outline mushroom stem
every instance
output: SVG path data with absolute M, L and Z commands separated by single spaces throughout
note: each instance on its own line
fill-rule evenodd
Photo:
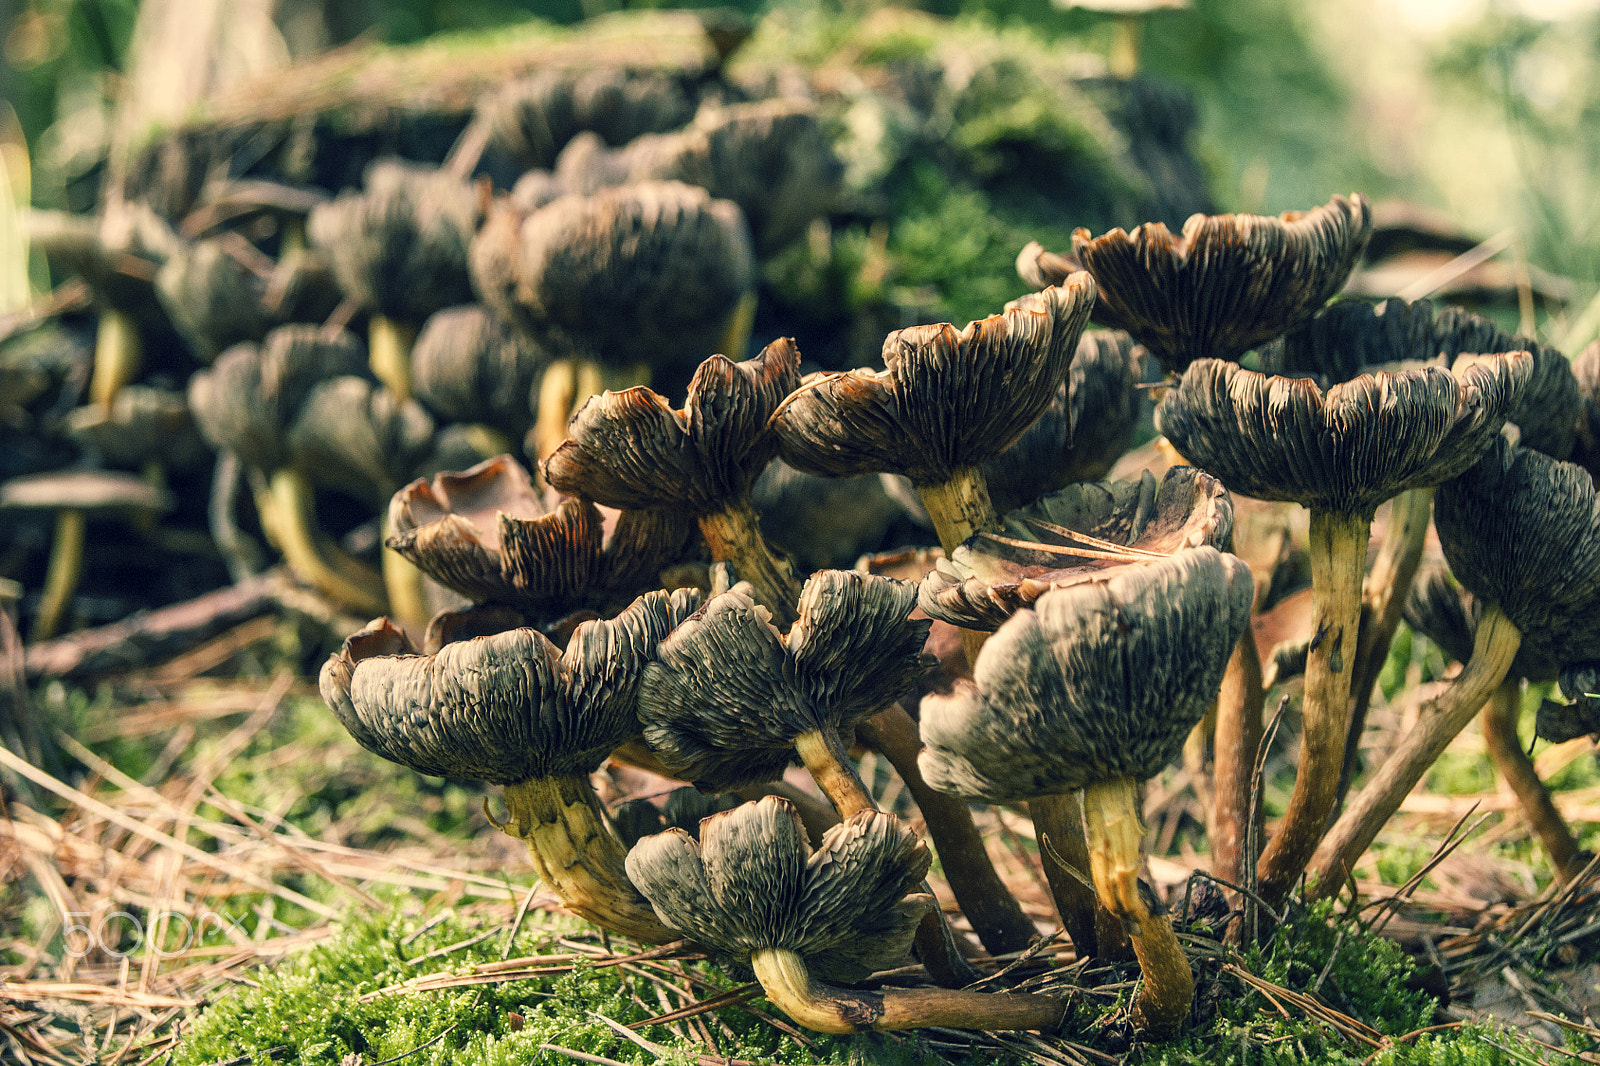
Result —
M 1421 560 L 1430 519 L 1434 488 L 1428 487 L 1404 491 L 1393 500 L 1384 533 L 1376 558 L 1363 586 L 1363 614 L 1352 677 L 1352 706 L 1347 734 L 1344 764 L 1338 791 L 1338 804 L 1347 796 L 1356 766 L 1360 739 L 1373 692 L 1403 614 L 1403 607 Z
M 1333 896 L 1343 887 L 1362 853 L 1431 765 L 1503 681 L 1521 643 L 1521 633 L 1496 604 L 1487 603 L 1479 619 L 1471 659 L 1448 689 L 1421 709 L 1417 721 L 1362 790 L 1355 796 L 1318 848 L 1311 868 L 1315 878 L 1308 891 L 1313 899 Z
M 729 502 L 723 510 L 698 517 L 699 526 L 714 561 L 731 563 L 738 579 L 751 582 L 756 601 L 771 611 L 780 629 L 786 629 L 798 619 L 797 605 L 801 592 L 801 584 L 788 561 L 773 552 L 761 534 L 758 517 L 750 502 L 747 493 Z
M 1121 13 L 1116 18 L 1113 25 L 1113 39 L 1108 61 L 1108 71 L 1114 78 L 1131 79 L 1139 72 L 1142 29 L 1139 14 Z
M 1360 621 L 1360 587 L 1371 516 L 1312 510 L 1310 517 L 1309 549 L 1313 594 L 1313 639 L 1308 649 L 1302 707 L 1302 744 L 1293 791 L 1285 815 L 1258 863 L 1259 892 L 1270 905 L 1285 899 L 1320 843 L 1335 806 L 1345 750 L 1350 689 Z
M 257 495 L 257 508 L 265 531 L 297 575 L 340 604 L 369 616 L 381 614 L 384 608 L 382 585 L 379 578 L 317 533 L 312 515 L 312 490 L 305 476 L 294 468 L 283 468 L 272 473 L 266 491 Z
M 850 990 L 813 981 L 800 954 L 787 949 L 766 947 L 751 954 L 751 965 L 769 1000 L 798 1023 L 816 1031 L 841 1034 L 938 1026 L 990 1030 L 1055 1030 L 1065 1020 L 1069 1006 L 1060 998 L 1042 995 L 973 992 L 949 989 L 886 989 L 879 991 Z
M 1498 769 L 1516 796 L 1524 816 L 1528 820 L 1546 852 L 1557 879 L 1565 884 L 1581 867 L 1579 845 L 1553 802 L 1550 793 L 1538 775 L 1533 762 L 1522 745 L 1517 731 L 1521 697 L 1521 677 L 1507 677 L 1496 689 L 1482 710 L 1482 728 L 1488 749 Z
M 1214 802 L 1209 830 L 1214 874 L 1232 883 L 1241 884 L 1244 870 L 1256 861 L 1256 856 L 1244 854 L 1251 816 L 1259 820 L 1261 811 L 1251 809 L 1254 767 L 1263 731 L 1264 692 L 1261 662 L 1252 628 L 1246 627 L 1227 665 L 1218 698 L 1214 751 Z
M 732 360 L 737 361 L 744 359 L 753 329 L 757 307 L 757 293 L 752 288 L 741 296 L 725 322 L 719 350 Z
M 625 852 L 606 828 L 598 801 L 587 781 L 572 774 L 549 778 L 535 778 L 505 787 L 504 795 L 509 817 L 501 829 L 526 843 L 538 876 L 571 912 L 611 931 L 647 943 L 666 943 L 681 937 L 660 923 L 652 908 L 627 877 L 624 866 Z
M 556 450 L 567 437 L 568 424 L 572 414 L 590 398 L 607 390 L 621 390 L 638 385 L 648 385 L 651 379 L 650 366 L 645 363 L 609 369 L 589 360 L 574 357 L 554 361 L 546 368 L 538 386 L 537 415 L 531 438 L 538 459 L 543 460 Z
M 1026 949 L 1038 932 L 996 871 L 965 800 L 929 788 L 916 761 L 922 745 L 916 723 L 898 702 L 857 724 L 857 737 L 885 756 L 901 777 L 921 813 L 953 896 L 985 948 L 994 956 Z
M 955 548 L 978 533 L 998 531 L 1001 524 L 989 494 L 985 478 L 978 467 L 959 468 L 945 483 L 917 487 L 946 555 L 953 553 Z
M 1078 795 L 1074 793 L 1035 798 L 1028 803 L 1038 839 L 1041 862 L 1058 914 L 1079 958 L 1127 959 L 1129 946 L 1121 921 L 1114 917 L 1100 901 L 1092 885 L 1092 869 L 1084 827 L 1083 809 Z
M 64 507 L 57 515 L 47 572 L 31 637 L 35 641 L 50 639 L 59 633 L 82 575 L 86 528 L 86 513 L 80 509 Z
M 1135 1028 L 1162 1039 L 1176 1033 L 1191 1010 L 1194 986 L 1192 970 L 1165 915 L 1153 914 L 1143 897 L 1138 881 L 1143 835 L 1138 812 L 1138 784 L 1131 777 L 1115 777 L 1088 785 L 1084 793 L 1085 824 L 1094 883 L 1102 904 L 1125 923 L 1145 981 L 1132 1007 L 1132 1020 Z
M 90 400 L 109 416 L 116 394 L 137 375 L 142 356 L 142 348 L 138 329 L 131 315 L 123 311 L 108 308 L 101 311 L 97 324 L 96 347 L 90 387 Z
M 424 596 L 422 571 L 388 545 L 390 533 L 388 519 L 385 515 L 382 524 L 381 570 L 388 604 L 388 613 L 406 627 L 418 630 L 426 627 L 430 617 Z
M 411 353 L 417 334 L 416 328 L 375 312 L 370 319 L 368 328 L 369 350 L 369 364 L 375 377 L 402 400 L 411 398 L 412 390 Z
M 1209 751 L 1216 728 L 1218 712 L 1217 701 L 1213 701 L 1203 717 L 1190 731 L 1184 743 L 1181 755 L 1182 765 L 1189 778 L 1189 783 L 1203 809 L 1209 810 L 1213 809 L 1212 783 L 1205 773 Z

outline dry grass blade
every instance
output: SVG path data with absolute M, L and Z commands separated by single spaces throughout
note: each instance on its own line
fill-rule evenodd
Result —
M 988 532 L 980 532 L 979 537 L 1001 544 L 1051 554 L 1087 558 L 1104 559 L 1128 563 L 1139 563 L 1152 561 L 1144 554 L 1135 554 L 1123 549 L 1106 551 L 1029 541 Z
M 1167 553 L 1157 552 L 1126 545 L 1121 545 L 1035 517 L 1018 513 L 1017 518 L 1027 524 L 1069 539 L 1076 540 L 1086 545 L 1111 552 L 1142 556 L 1157 560 L 1169 557 Z
M 0 982 L 0 1000 L 24 1002 L 53 999 L 68 1000 L 106 1006 L 118 1006 L 145 1009 L 174 1007 L 189 1008 L 197 1006 L 196 1000 L 124 990 L 95 984 L 48 982 Z
M 1234 963 L 1223 963 L 1222 970 L 1260 992 L 1276 1004 L 1288 1003 L 1309 1017 L 1330 1027 L 1348 1040 L 1376 1049 L 1383 1047 L 1383 1035 L 1366 1024 L 1331 1007 L 1312 995 L 1285 988 L 1252 973 Z

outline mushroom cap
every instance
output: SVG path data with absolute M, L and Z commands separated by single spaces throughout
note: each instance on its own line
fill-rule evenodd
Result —
M 170 510 L 176 503 L 169 490 L 152 485 L 134 474 L 96 470 L 66 470 L 24 475 L 0 484 L 0 510 L 23 510 L 42 511 L 73 510 L 94 513 L 126 511 L 156 515 Z
M 580 131 L 592 131 L 608 144 L 622 145 L 641 135 L 675 129 L 693 118 L 694 106 L 678 79 L 664 72 L 611 66 L 583 69 L 546 69 L 510 82 L 480 98 L 476 109 L 478 118 L 489 126 L 489 146 L 509 155 L 525 168 L 550 167 L 568 141 Z
M 1594 659 L 1600 640 L 1600 503 L 1592 478 L 1584 469 L 1498 438 L 1479 462 L 1459 477 L 1441 486 L 1435 497 L 1434 522 L 1453 575 L 1477 598 L 1497 605 L 1523 635 L 1518 662 L 1530 667 L 1529 677 L 1551 676 L 1562 666 Z
M 949 323 L 911 327 L 888 334 L 882 350 L 886 369 L 810 374 L 774 418 L 782 458 L 797 469 L 822 476 L 845 476 L 882 471 L 904 474 L 919 486 L 944 483 L 959 469 L 978 466 L 1009 448 L 1041 416 L 1068 373 L 1096 294 L 1093 279 L 1081 273 L 1056 286 L 1009 303 L 1003 313 L 969 324 L 959 332 Z
M 447 644 L 496 634 L 528 626 L 528 622 L 518 610 L 507 606 L 495 604 L 473 604 L 464 608 L 440 610 L 430 619 L 425 631 L 422 650 L 425 655 L 435 654 Z
M 431 482 L 422 478 L 396 493 L 389 504 L 390 546 L 442 584 L 475 602 L 503 603 L 537 619 L 562 614 L 579 605 L 606 606 L 657 581 L 660 570 L 681 555 L 692 532 L 691 524 L 680 516 L 664 511 L 624 511 L 618 516 L 608 540 L 601 512 L 587 500 L 566 500 L 547 513 L 525 469 L 509 455 L 501 455 L 461 473 L 440 473 Z
M 326 252 L 341 289 L 364 306 L 404 322 L 420 323 L 435 311 L 472 300 L 468 269 L 468 249 L 480 219 L 477 193 L 469 184 L 440 169 L 387 159 L 374 162 L 367 172 L 363 191 L 347 190 L 332 202 L 317 206 L 309 216 L 307 233 L 312 245 Z
M 486 304 L 527 332 L 554 357 L 580 357 L 619 367 L 645 362 L 659 370 L 687 368 L 716 348 L 725 320 L 754 281 L 754 262 L 748 229 L 736 205 L 679 182 L 652 181 L 600 191 L 592 196 L 565 195 L 523 217 L 509 203 L 497 209 L 472 246 L 473 283 Z
M 1563 695 L 1571 702 L 1562 705 L 1549 700 L 1543 700 L 1536 716 L 1535 735 L 1553 743 L 1561 743 L 1585 735 L 1600 734 L 1600 663 L 1590 662 L 1567 667 L 1561 671 L 1559 684 Z
M 916 836 L 891 814 L 863 810 L 827 830 L 813 853 L 796 810 L 787 800 L 768 796 L 703 820 L 698 841 L 679 828 L 640 841 L 626 857 L 627 876 L 650 902 L 661 922 L 743 966 L 757 949 L 789 949 L 803 957 L 809 971 L 823 980 L 851 982 L 902 963 L 909 948 L 918 922 L 933 904 L 929 895 L 906 895 L 923 880 L 932 858 Z
M 344 375 L 315 385 L 299 409 L 286 441 L 294 465 L 307 472 L 320 484 L 344 490 L 376 507 L 382 507 L 399 484 L 404 484 L 428 457 L 434 444 L 435 424 L 421 405 L 363 377 Z
M 984 472 L 993 504 L 1001 514 L 1073 483 L 1103 479 L 1130 445 L 1142 412 L 1142 397 L 1134 385 L 1140 350 L 1129 335 L 1121 331 L 1087 330 L 1080 338 L 1067 380 L 1058 387 L 1047 409 L 1009 449 L 984 464 Z
M 1127 331 L 1150 350 L 1169 373 L 1180 373 L 1199 358 L 1232 358 L 1279 335 L 1313 313 L 1340 290 L 1357 263 L 1371 233 L 1371 208 L 1363 195 L 1337 196 L 1321 207 L 1274 217 L 1243 215 L 1191 216 L 1175 237 L 1162 222 L 1144 223 L 1129 233 L 1118 227 L 1095 239 L 1086 228 L 1073 232 L 1073 254 L 1100 286 L 1097 321 Z M 1041 270 L 1049 270 L 1046 262 L 1035 259 Z
M 1441 562 L 1425 564 L 1419 571 L 1403 606 L 1403 616 L 1411 627 L 1435 643 L 1447 658 L 1465 664 L 1472 656 L 1481 608 L 1481 601 L 1451 581 L 1448 570 Z M 1518 651 L 1506 676 L 1543 681 L 1555 677 L 1555 670 L 1543 657 L 1537 645 L 1523 644 Z
M 201 433 L 214 448 L 235 452 L 243 462 L 262 470 L 274 470 L 289 463 L 288 432 L 308 394 L 322 381 L 341 375 L 363 373 L 366 362 L 363 346 L 347 332 L 327 336 L 315 326 L 282 326 L 268 334 L 260 346 L 242 343 L 226 351 L 209 370 L 198 373 L 190 380 L 188 401 Z
M 1579 390 L 1579 413 L 1576 426 L 1577 443 L 1572 458 L 1588 469 L 1592 475 L 1600 470 L 1600 339 L 1589 345 L 1572 360 L 1570 366 Z
M 791 555 L 802 570 L 851 567 L 864 551 L 877 547 L 895 522 L 911 517 L 899 494 L 891 493 L 884 475 L 869 474 L 850 478 L 823 478 L 797 471 L 781 460 L 772 460 L 751 487 L 752 506 L 761 517 L 761 533 L 779 552 Z
M 1563 459 L 1571 453 L 1580 400 L 1573 368 L 1559 350 L 1503 331 L 1491 320 L 1456 307 L 1435 308 L 1431 302 L 1390 299 L 1375 306 L 1359 300 L 1337 301 L 1260 352 L 1262 371 L 1284 375 L 1307 374 L 1326 384 L 1349 380 L 1368 370 L 1438 361 L 1460 367 L 1490 354 L 1527 350 L 1533 359 L 1533 372 L 1507 419 L 1520 427 L 1520 443 Z
M 169 318 L 197 357 L 209 363 L 232 344 L 260 339 L 270 325 L 263 301 L 267 282 L 241 263 L 220 239 L 205 239 L 181 246 L 156 274 L 155 291 Z
M 199 437 L 185 395 L 180 392 L 132 383 L 118 390 L 109 412 L 97 404 L 74 409 L 66 418 L 66 433 L 80 446 L 97 451 L 112 463 L 123 466 L 137 466 L 157 458 L 174 467 L 188 467 L 203 459 L 209 461 L 211 454 Z
M 1178 755 L 1188 734 L 1216 697 L 1229 656 L 1249 621 L 1254 585 L 1246 564 L 1207 545 L 1147 565 L 1120 569 L 1108 578 L 1045 593 L 1031 610 L 1019 611 L 983 646 L 971 682 L 960 681 L 954 695 L 924 697 L 920 727 L 924 748 L 918 763 L 929 784 L 940 791 L 992 802 L 1011 802 L 1064 793 L 1115 777 L 1149 780 Z
M 799 618 L 785 638 L 771 625 L 769 613 L 738 588 L 717 596 L 663 643 L 640 688 L 640 716 L 646 740 L 670 770 L 701 787 L 722 791 L 779 777 L 794 758 L 793 741 L 802 734 L 819 730 L 843 731 L 914 687 L 929 665 L 921 654 L 931 623 L 908 618 L 916 602 L 915 584 L 849 571 L 823 570 L 807 579 L 799 603 Z
M 1379 504 L 1407 489 L 1438 485 L 1469 468 L 1495 439 L 1532 373 L 1532 357 L 1521 352 L 1494 356 L 1455 372 L 1434 366 L 1365 374 L 1322 391 L 1313 380 L 1263 375 L 1228 361 L 1197 359 L 1155 410 L 1155 423 L 1181 455 L 1220 478 L 1235 493 L 1270 500 L 1294 500 L 1314 510 L 1370 516 Z
M 1231 542 L 1233 512 L 1231 499 L 1220 481 L 1195 467 L 1180 466 L 1169 469 L 1159 482 L 1146 470 L 1139 480 L 1075 484 L 1006 517 L 1005 535 L 1036 544 L 1027 548 L 979 535 L 958 546 L 950 558 L 939 560 L 920 585 L 918 604 L 929 617 L 968 629 L 991 631 L 1053 589 L 1106 578 L 1108 570 L 1144 563 L 1050 553 L 1048 545 L 1085 545 L 1028 521 L 1033 518 L 1141 551 L 1171 554 L 1207 544 L 1226 551 Z
M 800 354 L 791 338 L 775 340 L 753 358 L 737 363 L 717 354 L 701 363 L 690 383 L 683 410 L 673 410 L 665 398 L 643 386 L 591 397 L 569 422 L 569 437 L 544 463 L 545 478 L 556 489 L 620 508 L 671 508 L 698 515 L 717 511 L 746 492 L 777 451 L 777 439 L 769 427 L 774 412 L 799 383 Z
M 521 332 L 512 328 L 479 303 L 443 309 L 430 316 L 418 335 L 412 353 L 413 390 L 416 398 L 444 421 L 486 423 L 519 440 L 534 423 L 532 396 L 550 359 Z
M 563 654 L 537 630 L 525 628 L 448 644 L 433 656 L 416 656 L 404 631 L 382 618 L 355 634 L 325 663 L 320 676 L 321 695 L 344 726 L 363 747 L 423 774 L 475 779 L 497 784 L 592 771 L 617 745 L 639 733 L 634 708 L 640 668 L 654 655 L 657 644 L 698 605 L 698 593 L 684 589 L 675 593 L 655 592 L 642 597 L 614 619 L 580 624 Z

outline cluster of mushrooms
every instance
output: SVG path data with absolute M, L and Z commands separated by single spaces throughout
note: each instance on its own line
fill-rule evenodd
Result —
M 828 1033 L 930 1026 L 1054 1030 L 1069 1016 L 1067 1000 L 1049 993 L 966 989 L 990 959 L 1025 950 L 1041 935 L 995 871 L 972 816 L 974 803 L 1028 804 L 1058 918 L 1079 958 L 1136 959 L 1142 977 L 1129 1009 L 1134 1029 L 1157 1039 L 1181 1032 L 1194 998 L 1192 969 L 1164 911 L 1141 881 L 1140 787 L 1175 761 L 1211 750 L 1209 835 L 1216 878 L 1271 905 L 1340 893 L 1363 850 L 1448 743 L 1483 706 L 1492 748 L 1564 878 L 1579 854 L 1515 737 L 1520 681 L 1557 678 L 1570 702 L 1545 704 L 1539 729 L 1556 736 L 1593 732 L 1600 608 L 1600 506 L 1586 462 L 1600 457 L 1600 345 L 1576 361 L 1456 308 L 1335 300 L 1371 235 L 1370 207 L 1359 195 L 1279 218 L 1194 215 L 1176 236 L 1161 223 L 1075 236 L 1070 254 L 1025 248 L 1018 271 L 1035 289 L 981 322 L 905 327 L 884 339 L 883 369 L 803 373 L 796 343 L 780 338 L 744 361 L 713 354 L 694 369 L 681 405 L 642 385 L 588 397 L 533 473 L 507 454 L 401 488 L 387 510 L 388 548 L 461 599 L 422 626 L 381 618 L 349 638 L 320 675 L 324 700 L 363 746 L 420 772 L 503 785 L 506 832 L 525 841 L 540 878 L 571 912 L 646 944 L 688 940 L 761 987 L 796 1022 Z M 1251 619 L 1270 593 L 1295 504 L 1308 511 L 1312 622 L 1304 641 L 1271 659 L 1271 683 L 1304 671 L 1298 770 L 1287 813 L 1268 833 L 1252 796 L 1263 731 L 1264 677 Z M 854 570 L 808 569 L 765 537 L 756 501 L 774 469 L 817 506 L 791 510 L 803 527 L 841 523 L 889 478 L 935 530 L 940 549 L 864 559 Z M 1376 677 L 1402 616 L 1465 666 L 1348 795 Z M 706 800 L 603 810 L 589 777 L 609 758 L 691 784 Z M 1123 480 L 1102 480 L 1127 449 L 1140 413 L 1140 364 L 1163 374 L 1154 420 L 1167 458 Z M 876 805 L 853 760 L 861 748 L 882 753 L 914 797 L 927 837 Z M 935 856 L 981 953 L 936 905 L 924 879 Z M 913 956 L 925 967 L 929 987 L 851 987 Z M 590 352 L 573 373 L 612 381 L 616 365 Z M 1450 570 L 1423 567 L 1430 517 Z M 814 794 L 782 780 L 795 762 L 811 773 Z M 692 343 L 709 344 L 724 322 L 705 314 Z M 1388 503 L 1374 562 L 1366 566 L 1375 513 Z

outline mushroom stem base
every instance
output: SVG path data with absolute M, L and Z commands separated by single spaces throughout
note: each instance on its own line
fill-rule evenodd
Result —
M 509 818 L 500 828 L 526 843 L 538 876 L 571 912 L 613 932 L 647 943 L 668 943 L 681 937 L 660 923 L 651 907 L 626 876 L 623 849 L 605 827 L 598 801 L 587 781 L 572 775 L 550 778 L 536 778 L 506 787 L 504 792 Z
M 1068 1003 L 1053 996 L 1006 993 L 987 993 L 945 989 L 887 989 L 880 991 L 850 990 L 812 981 L 802 957 L 790 950 L 770 948 L 753 952 L 750 963 L 769 1000 L 802 1026 L 821 1032 L 842 1034 L 935 1026 L 993 1030 L 1055 1030 L 1066 1018 Z
M 1143 974 L 1144 984 L 1133 1004 L 1132 1018 L 1135 1028 L 1161 1039 L 1176 1034 L 1191 1010 L 1194 987 L 1192 970 L 1165 915 L 1153 914 L 1144 900 L 1138 881 L 1143 835 L 1138 812 L 1138 785 L 1132 778 L 1120 777 L 1090 784 L 1084 791 L 1085 824 L 1094 883 L 1101 901 L 1113 915 L 1123 919 Z
M 1495 604 L 1489 603 L 1479 618 L 1471 659 L 1448 689 L 1421 709 L 1417 721 L 1362 790 L 1355 796 L 1323 841 L 1311 866 L 1315 879 L 1308 892 L 1312 899 L 1335 896 L 1350 876 L 1357 860 L 1431 765 L 1503 681 L 1521 643 L 1521 633 Z
M 1302 705 L 1302 744 L 1293 792 L 1277 831 L 1258 861 L 1259 892 L 1270 905 L 1285 899 L 1317 849 L 1336 805 L 1344 758 L 1352 674 L 1357 648 L 1361 608 L 1361 576 L 1372 516 L 1312 510 L 1310 517 L 1309 549 L 1313 594 L 1313 637 L 1308 649 Z
M 1127 959 L 1130 953 L 1127 936 L 1120 921 L 1102 905 L 1093 886 L 1090 856 L 1085 836 L 1082 806 L 1078 794 L 1073 793 L 1039 797 L 1028 802 L 1039 845 L 1041 861 L 1057 912 L 1079 958 Z
M 801 584 L 787 560 L 774 553 L 761 534 L 758 517 L 746 495 L 742 495 L 720 511 L 699 517 L 700 529 L 714 560 L 733 564 L 737 579 L 748 581 L 753 587 L 756 600 L 773 612 L 774 621 L 785 630 L 798 619 L 797 603 L 801 592 Z
M 1498 769 L 1516 796 L 1522 811 L 1545 850 L 1557 879 L 1565 884 L 1582 867 L 1579 845 L 1538 775 L 1532 760 L 1522 746 L 1518 731 L 1522 679 L 1508 676 L 1499 686 L 1482 710 L 1482 728 L 1489 751 Z

